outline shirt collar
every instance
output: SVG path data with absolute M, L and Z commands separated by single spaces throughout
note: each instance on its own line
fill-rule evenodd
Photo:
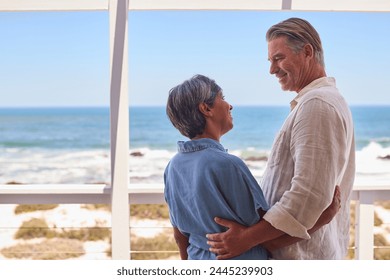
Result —
M 222 151 L 227 152 L 227 150 L 218 142 L 214 140 L 207 138 L 203 138 L 201 139 L 186 141 L 178 141 L 178 152 L 186 153 L 187 152 L 192 152 L 201 150 L 209 148 L 215 148 Z
M 308 92 L 313 89 L 322 87 L 327 86 L 334 86 L 336 85 L 335 78 L 331 77 L 322 77 L 315 80 L 310 83 L 299 92 L 298 93 L 296 97 L 290 102 L 290 107 L 291 111 L 293 110 L 298 103 L 301 98 Z

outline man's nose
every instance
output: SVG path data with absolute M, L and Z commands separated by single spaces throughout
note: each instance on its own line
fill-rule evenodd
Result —
M 270 68 L 269 70 L 270 74 L 274 74 L 278 72 L 279 67 L 274 63 L 271 63 Z

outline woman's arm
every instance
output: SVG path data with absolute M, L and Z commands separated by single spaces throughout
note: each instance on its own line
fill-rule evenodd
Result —
M 341 206 L 340 203 L 340 190 L 339 186 L 336 186 L 332 202 L 329 206 L 321 215 L 314 226 L 308 230 L 309 235 L 313 233 L 323 226 L 329 223 L 334 217 L 338 212 Z M 261 246 L 265 247 L 270 253 L 274 250 L 291 245 L 303 239 L 294 237 L 286 234 L 280 237 L 263 243 Z
M 174 232 L 174 237 L 177 244 L 179 248 L 180 256 L 182 260 L 186 260 L 188 259 L 187 248 L 189 246 L 188 237 L 181 233 L 178 228 L 175 227 L 173 228 Z

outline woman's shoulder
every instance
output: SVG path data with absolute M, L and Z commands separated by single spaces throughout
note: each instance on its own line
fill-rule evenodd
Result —
M 237 156 L 232 154 L 227 153 L 229 152 L 214 151 L 209 154 L 209 157 L 205 160 L 210 164 L 215 165 L 220 168 L 223 167 L 229 167 L 227 166 L 234 167 L 240 169 L 247 169 L 247 167 L 243 160 Z

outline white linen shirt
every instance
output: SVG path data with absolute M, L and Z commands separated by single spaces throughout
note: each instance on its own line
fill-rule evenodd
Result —
M 314 81 L 301 90 L 291 104 L 292 109 L 275 139 L 262 181 L 262 186 L 265 197 L 271 207 L 263 218 L 269 222 L 275 227 L 293 236 L 305 239 L 290 246 L 272 252 L 275 259 L 341 259 L 345 257 L 349 240 L 349 217 L 350 197 L 355 175 L 355 151 L 353 123 L 351 113 L 346 102 L 336 87 L 334 78 L 324 77 Z M 321 214 L 331 203 L 336 185 L 340 185 L 341 193 L 341 209 L 332 221 L 315 232 L 310 237 L 307 231 L 312 228 Z

